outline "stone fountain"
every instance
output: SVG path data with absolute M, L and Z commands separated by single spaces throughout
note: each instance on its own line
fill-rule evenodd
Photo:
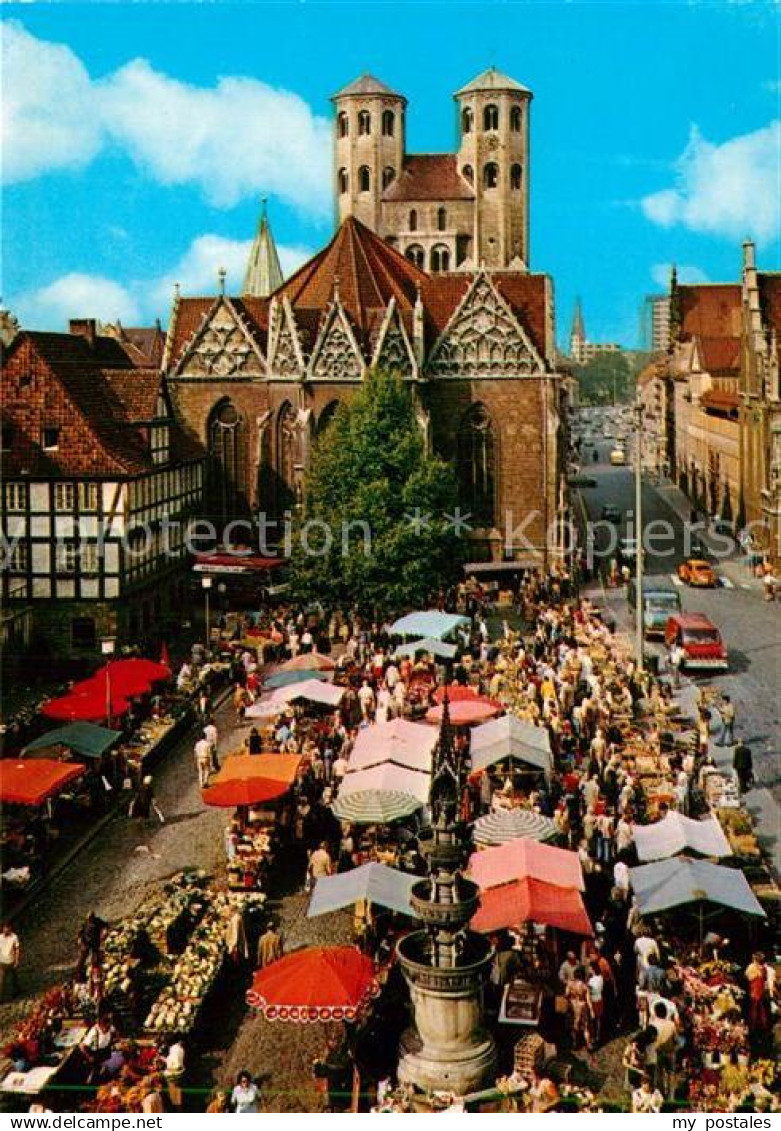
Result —
M 445 697 L 440 735 L 434 754 L 431 793 L 433 837 L 427 852 L 429 876 L 412 888 L 412 905 L 424 928 L 402 938 L 396 948 L 414 1008 L 414 1025 L 402 1035 L 398 1078 L 425 1091 L 447 1091 L 461 1096 L 480 1089 L 495 1076 L 496 1052 L 494 1041 L 483 1025 L 483 989 L 493 955 L 489 940 L 469 930 L 467 925 L 479 906 L 479 888 L 460 873 L 468 851 L 464 829 L 458 820 L 462 771 L 455 751 L 448 702 Z

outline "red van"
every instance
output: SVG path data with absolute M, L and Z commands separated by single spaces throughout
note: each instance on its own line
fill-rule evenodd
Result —
M 665 643 L 669 651 L 675 644 L 683 648 L 684 656 L 681 667 L 688 670 L 702 669 L 713 670 L 728 670 L 727 651 L 719 631 L 706 615 L 701 613 L 681 613 L 672 616 L 668 619 L 665 632 Z

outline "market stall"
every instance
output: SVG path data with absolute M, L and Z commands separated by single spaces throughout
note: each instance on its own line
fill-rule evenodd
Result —
M 432 754 L 438 739 L 437 732 L 425 724 L 416 724 L 400 717 L 385 723 L 376 724 L 359 730 L 348 762 L 348 774 L 386 763 L 390 763 L 412 770 L 430 774 Z
M 662 820 L 650 825 L 633 825 L 633 837 L 639 860 L 644 862 L 668 858 L 686 852 L 693 852 L 704 857 L 720 858 L 732 855 L 732 850 L 717 818 L 713 816 L 700 820 L 693 820 L 676 811 L 669 811 Z
M 534 772 L 541 772 L 549 778 L 553 768 L 553 758 L 549 736 L 545 727 L 535 725 L 512 714 L 508 715 L 488 721 L 473 729 L 470 736 L 470 756 L 473 771 L 484 770 L 491 766 L 506 762 L 513 768 L 528 768 Z
M 420 878 L 376 862 L 370 862 L 343 873 L 320 878 L 315 885 L 308 911 L 308 917 L 314 917 L 357 904 L 360 900 L 410 916 L 414 914 L 411 902 L 411 889 Z

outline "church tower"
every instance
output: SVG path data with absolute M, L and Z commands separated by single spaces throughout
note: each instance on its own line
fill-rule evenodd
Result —
M 261 214 L 259 224 L 250 254 L 242 288 L 242 296 L 266 297 L 282 285 L 284 280 L 274 239 L 268 221 L 266 210 L 266 199 L 261 201 Z
M 575 303 L 572 327 L 570 337 L 570 356 L 579 363 L 585 362 L 585 353 L 586 337 L 581 300 L 577 297 Z
M 372 76 L 366 73 L 339 91 L 332 99 L 335 109 L 335 213 L 339 225 L 349 216 L 354 216 L 375 231 L 381 230 L 381 200 L 383 191 L 402 173 L 405 154 L 405 121 L 406 99 Z
M 529 121 L 532 92 L 513 79 L 491 67 L 460 89 L 454 96 L 458 107 L 459 139 L 458 164 L 461 175 L 474 187 L 475 202 L 474 265 L 496 270 L 529 268 Z

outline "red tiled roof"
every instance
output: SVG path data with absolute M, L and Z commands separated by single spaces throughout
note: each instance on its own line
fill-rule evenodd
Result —
M 139 358 L 139 364 L 157 367 L 161 366 L 165 342 L 165 334 L 159 324 L 152 327 L 119 327 L 119 339 L 132 358 L 134 354 Z
M 733 372 L 739 370 L 741 341 L 740 337 L 708 337 L 702 336 L 697 339 L 701 357 L 705 371 L 711 373 Z
M 774 330 L 781 335 L 781 272 L 758 273 L 758 284 L 764 325 L 768 329 Z
M 168 333 L 169 342 L 168 369 L 174 367 L 199 331 L 210 313 L 217 306 L 218 296 L 181 297 L 174 305 Z M 265 354 L 267 344 L 269 299 L 265 297 L 244 296 L 230 298 L 230 302 L 260 348 Z
M 162 379 L 158 369 L 134 367 L 117 340 L 100 335 L 92 343 L 80 335 L 21 331 L 3 358 L 4 421 L 10 425 L 10 444 L 3 452 L 4 474 L 79 476 L 137 475 L 154 469 L 147 440 L 137 424 L 152 419 Z M 56 450 L 43 450 L 41 432 L 48 427 L 57 428 L 60 434 Z M 198 458 L 191 445 L 182 444 L 174 426 L 171 445 L 187 455 L 180 458 Z
M 530 337 L 535 347 L 544 359 L 546 354 L 546 279 L 545 275 L 510 272 L 491 273 L 491 279 Z M 428 275 L 422 289 L 422 296 L 428 325 L 433 332 L 428 335 L 430 345 L 443 331 L 474 280 L 474 276 L 469 274 Z
M 457 158 L 456 154 L 420 154 L 406 157 L 400 174 L 383 193 L 383 199 L 387 201 L 473 200 L 475 195 L 471 185 L 458 173 Z
M 706 338 L 739 337 L 741 333 L 742 311 L 742 293 L 740 284 L 699 284 L 679 286 L 679 291 L 682 323 L 681 336 L 684 340 L 694 336 Z

